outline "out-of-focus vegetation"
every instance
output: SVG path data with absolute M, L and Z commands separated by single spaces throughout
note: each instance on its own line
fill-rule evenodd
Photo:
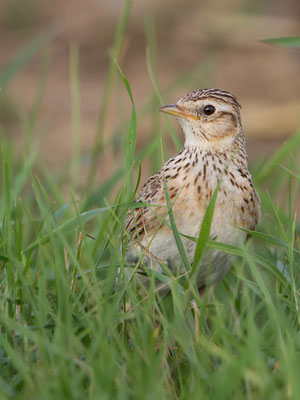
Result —
M 297 129 L 299 122 L 299 52 L 293 48 L 267 46 L 260 41 L 266 38 L 296 36 L 300 28 L 300 3 L 293 0 L 255 0 L 227 1 L 215 0 L 208 2 L 189 0 L 188 4 L 179 0 L 152 1 L 140 0 L 132 2 L 132 11 L 126 24 L 126 31 L 120 43 L 118 61 L 130 81 L 137 110 L 142 116 L 139 120 L 138 151 L 150 140 L 152 134 L 151 117 L 158 103 L 157 96 L 154 92 L 146 60 L 147 47 L 153 70 L 163 101 L 167 103 L 173 102 L 190 90 L 212 86 L 228 90 L 238 96 L 243 107 L 242 116 L 251 160 L 264 157 L 277 149 L 283 141 Z M 88 152 L 95 140 L 98 115 L 105 89 L 106 76 L 118 18 L 123 6 L 123 0 L 117 0 L 112 2 L 87 0 L 83 8 L 81 0 L 73 0 L 72 4 L 45 0 L 3 0 L 0 4 L 0 29 L 1 41 L 0 66 L 2 70 L 20 49 L 43 32 L 56 29 L 57 33 L 47 45 L 10 81 L 4 91 L 16 110 L 14 119 L 9 120 L 9 132 L 18 137 L 21 146 L 23 138 L 18 117 L 28 115 L 37 93 L 41 71 L 48 62 L 48 69 L 45 90 L 37 122 L 41 126 L 46 124 L 45 137 L 40 150 L 44 161 L 50 166 L 55 167 L 69 161 L 71 154 L 72 129 L 70 122 L 71 101 L 69 79 L 69 54 L 71 45 L 78 46 L 80 65 L 81 130 L 80 148 Z M 102 129 L 103 143 L 113 140 L 110 132 L 116 132 L 130 112 L 130 105 L 115 83 L 115 71 L 109 79 L 111 87 L 105 114 L 105 124 Z M 119 160 L 117 154 L 107 150 L 102 157 L 104 166 L 100 178 L 107 178 Z M 177 150 L 172 140 L 165 139 L 171 153 Z M 144 166 L 143 179 L 152 172 L 151 165 Z
M 1 147 L 2 174 L 0 200 L 1 225 L 0 236 L 0 398 L 61 399 L 134 399 L 266 399 L 298 399 L 300 395 L 298 372 L 300 351 L 299 318 L 300 227 L 295 212 L 299 195 L 300 168 L 299 163 L 300 133 L 297 129 L 273 155 L 252 163 L 251 170 L 262 201 L 262 219 L 251 241 L 241 248 L 217 243 L 209 239 L 209 208 L 206 229 L 202 230 L 198 256 L 208 246 L 236 255 L 232 270 L 223 282 L 200 297 L 190 279 L 188 269 L 185 277 L 179 277 L 167 271 L 163 274 L 150 274 L 150 288 L 137 288 L 135 280 L 120 282 L 116 271 L 123 271 L 125 262 L 120 250 L 120 235 L 126 210 L 137 205 L 132 202 L 136 184 L 145 170 L 156 170 L 180 143 L 180 138 L 168 120 L 166 129 L 154 110 L 166 99 L 190 86 L 216 83 L 211 71 L 218 65 L 218 59 L 205 61 L 163 84 L 158 72 L 159 59 L 158 52 L 159 41 L 151 20 L 146 21 L 147 54 L 145 61 L 152 87 L 142 101 L 134 101 L 140 88 L 134 84 L 134 74 L 127 63 L 128 29 L 136 14 L 127 1 L 121 13 L 111 50 L 99 114 L 94 122 L 92 146 L 83 149 L 85 113 L 88 109 L 82 88 L 84 79 L 80 72 L 84 55 L 76 44 L 68 52 L 68 92 L 70 107 L 67 128 L 72 133 L 71 137 L 54 134 L 55 146 L 49 146 L 50 127 L 60 115 L 60 106 L 65 100 L 64 93 L 58 90 L 53 114 L 43 110 L 55 56 L 46 51 L 39 68 L 35 70 L 34 88 L 28 94 L 21 84 L 28 61 L 58 39 L 50 29 L 32 37 L 17 55 L 8 59 L 0 72 L 2 82 Z M 63 148 L 66 142 L 70 159 L 61 166 L 54 154 L 55 168 L 51 168 L 39 151 Z M 171 290 L 165 297 L 156 292 L 155 280 L 168 286 Z M 175 35 L 172 39 L 183 46 L 184 40 Z M 28 107 L 22 106 L 22 99 L 30 96 Z M 21 85 L 15 97 L 14 81 Z M 147 125 L 147 140 L 140 137 Z M 256 13 L 260 9 L 259 2 L 253 2 Z M 114 124 L 109 118 L 112 103 Z M 180 243 L 180 234 L 173 225 L 174 231 Z

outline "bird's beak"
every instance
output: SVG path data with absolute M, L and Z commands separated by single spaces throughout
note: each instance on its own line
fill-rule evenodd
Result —
M 159 108 L 158 111 L 160 111 L 168 114 L 173 115 L 180 118 L 192 119 L 196 120 L 200 119 L 198 117 L 188 112 L 182 107 L 175 104 L 170 104 L 172 105 L 167 105 Z

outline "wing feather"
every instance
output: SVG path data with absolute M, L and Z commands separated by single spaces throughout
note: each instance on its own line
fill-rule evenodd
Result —
M 147 206 L 128 211 L 125 221 L 125 230 L 130 234 L 133 239 L 139 238 L 141 241 L 146 232 L 150 237 L 152 231 L 158 224 L 158 220 L 163 217 L 166 212 L 166 207 L 145 207 Z M 136 197 L 134 201 L 139 202 L 158 205 L 165 206 L 165 196 L 163 184 L 162 172 L 160 171 L 147 180 Z

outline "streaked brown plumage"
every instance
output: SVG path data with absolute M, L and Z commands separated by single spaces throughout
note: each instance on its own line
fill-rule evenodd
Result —
M 126 254 L 126 261 L 136 263 L 142 255 L 148 268 L 161 269 L 159 262 L 163 261 L 174 271 L 180 263 L 180 258 L 170 225 L 167 210 L 163 175 L 165 178 L 172 205 L 175 221 L 179 232 L 185 235 L 196 237 L 198 236 L 207 205 L 219 180 L 221 181 L 211 228 L 211 236 L 222 242 L 236 245 L 246 240 L 246 233 L 238 229 L 234 225 L 249 229 L 254 229 L 260 217 L 260 200 L 254 188 L 249 170 L 244 136 L 242 130 L 240 115 L 240 106 L 235 96 L 227 92 L 216 89 L 205 89 L 192 92 L 181 98 L 176 104 L 162 107 L 160 111 L 177 116 L 185 136 L 185 145 L 183 150 L 166 162 L 160 171 L 147 180 L 135 200 L 157 205 L 157 207 L 144 207 L 128 212 L 125 228 L 131 237 Z M 212 282 L 222 279 L 230 268 L 230 259 L 222 253 L 215 251 L 204 260 L 197 278 L 198 288 L 203 287 L 207 279 Z M 182 236 L 182 240 L 188 257 L 192 262 L 194 255 L 195 243 Z

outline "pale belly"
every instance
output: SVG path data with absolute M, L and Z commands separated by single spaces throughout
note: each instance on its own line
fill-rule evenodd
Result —
M 228 272 L 231 266 L 231 259 L 228 255 L 218 251 L 208 251 L 207 249 L 197 277 L 198 286 L 201 287 L 208 280 L 213 283 L 222 279 Z M 246 233 L 233 226 L 235 219 L 230 217 L 237 211 L 234 206 L 230 213 L 225 214 L 216 210 L 211 227 L 211 238 L 215 238 L 217 241 L 229 244 L 238 245 L 244 242 L 246 238 Z M 170 229 L 162 229 L 155 237 L 152 241 L 149 247 L 150 252 L 165 262 L 171 269 L 175 271 L 181 263 L 181 259 L 173 233 Z M 195 238 L 199 236 L 203 215 L 195 216 L 193 219 L 188 217 L 184 224 L 176 226 L 179 232 Z M 181 239 L 185 249 L 186 254 L 190 262 L 193 262 L 196 243 L 182 236 Z M 160 269 L 160 265 L 152 260 L 150 268 Z M 180 267 L 180 271 L 184 271 L 183 267 Z

